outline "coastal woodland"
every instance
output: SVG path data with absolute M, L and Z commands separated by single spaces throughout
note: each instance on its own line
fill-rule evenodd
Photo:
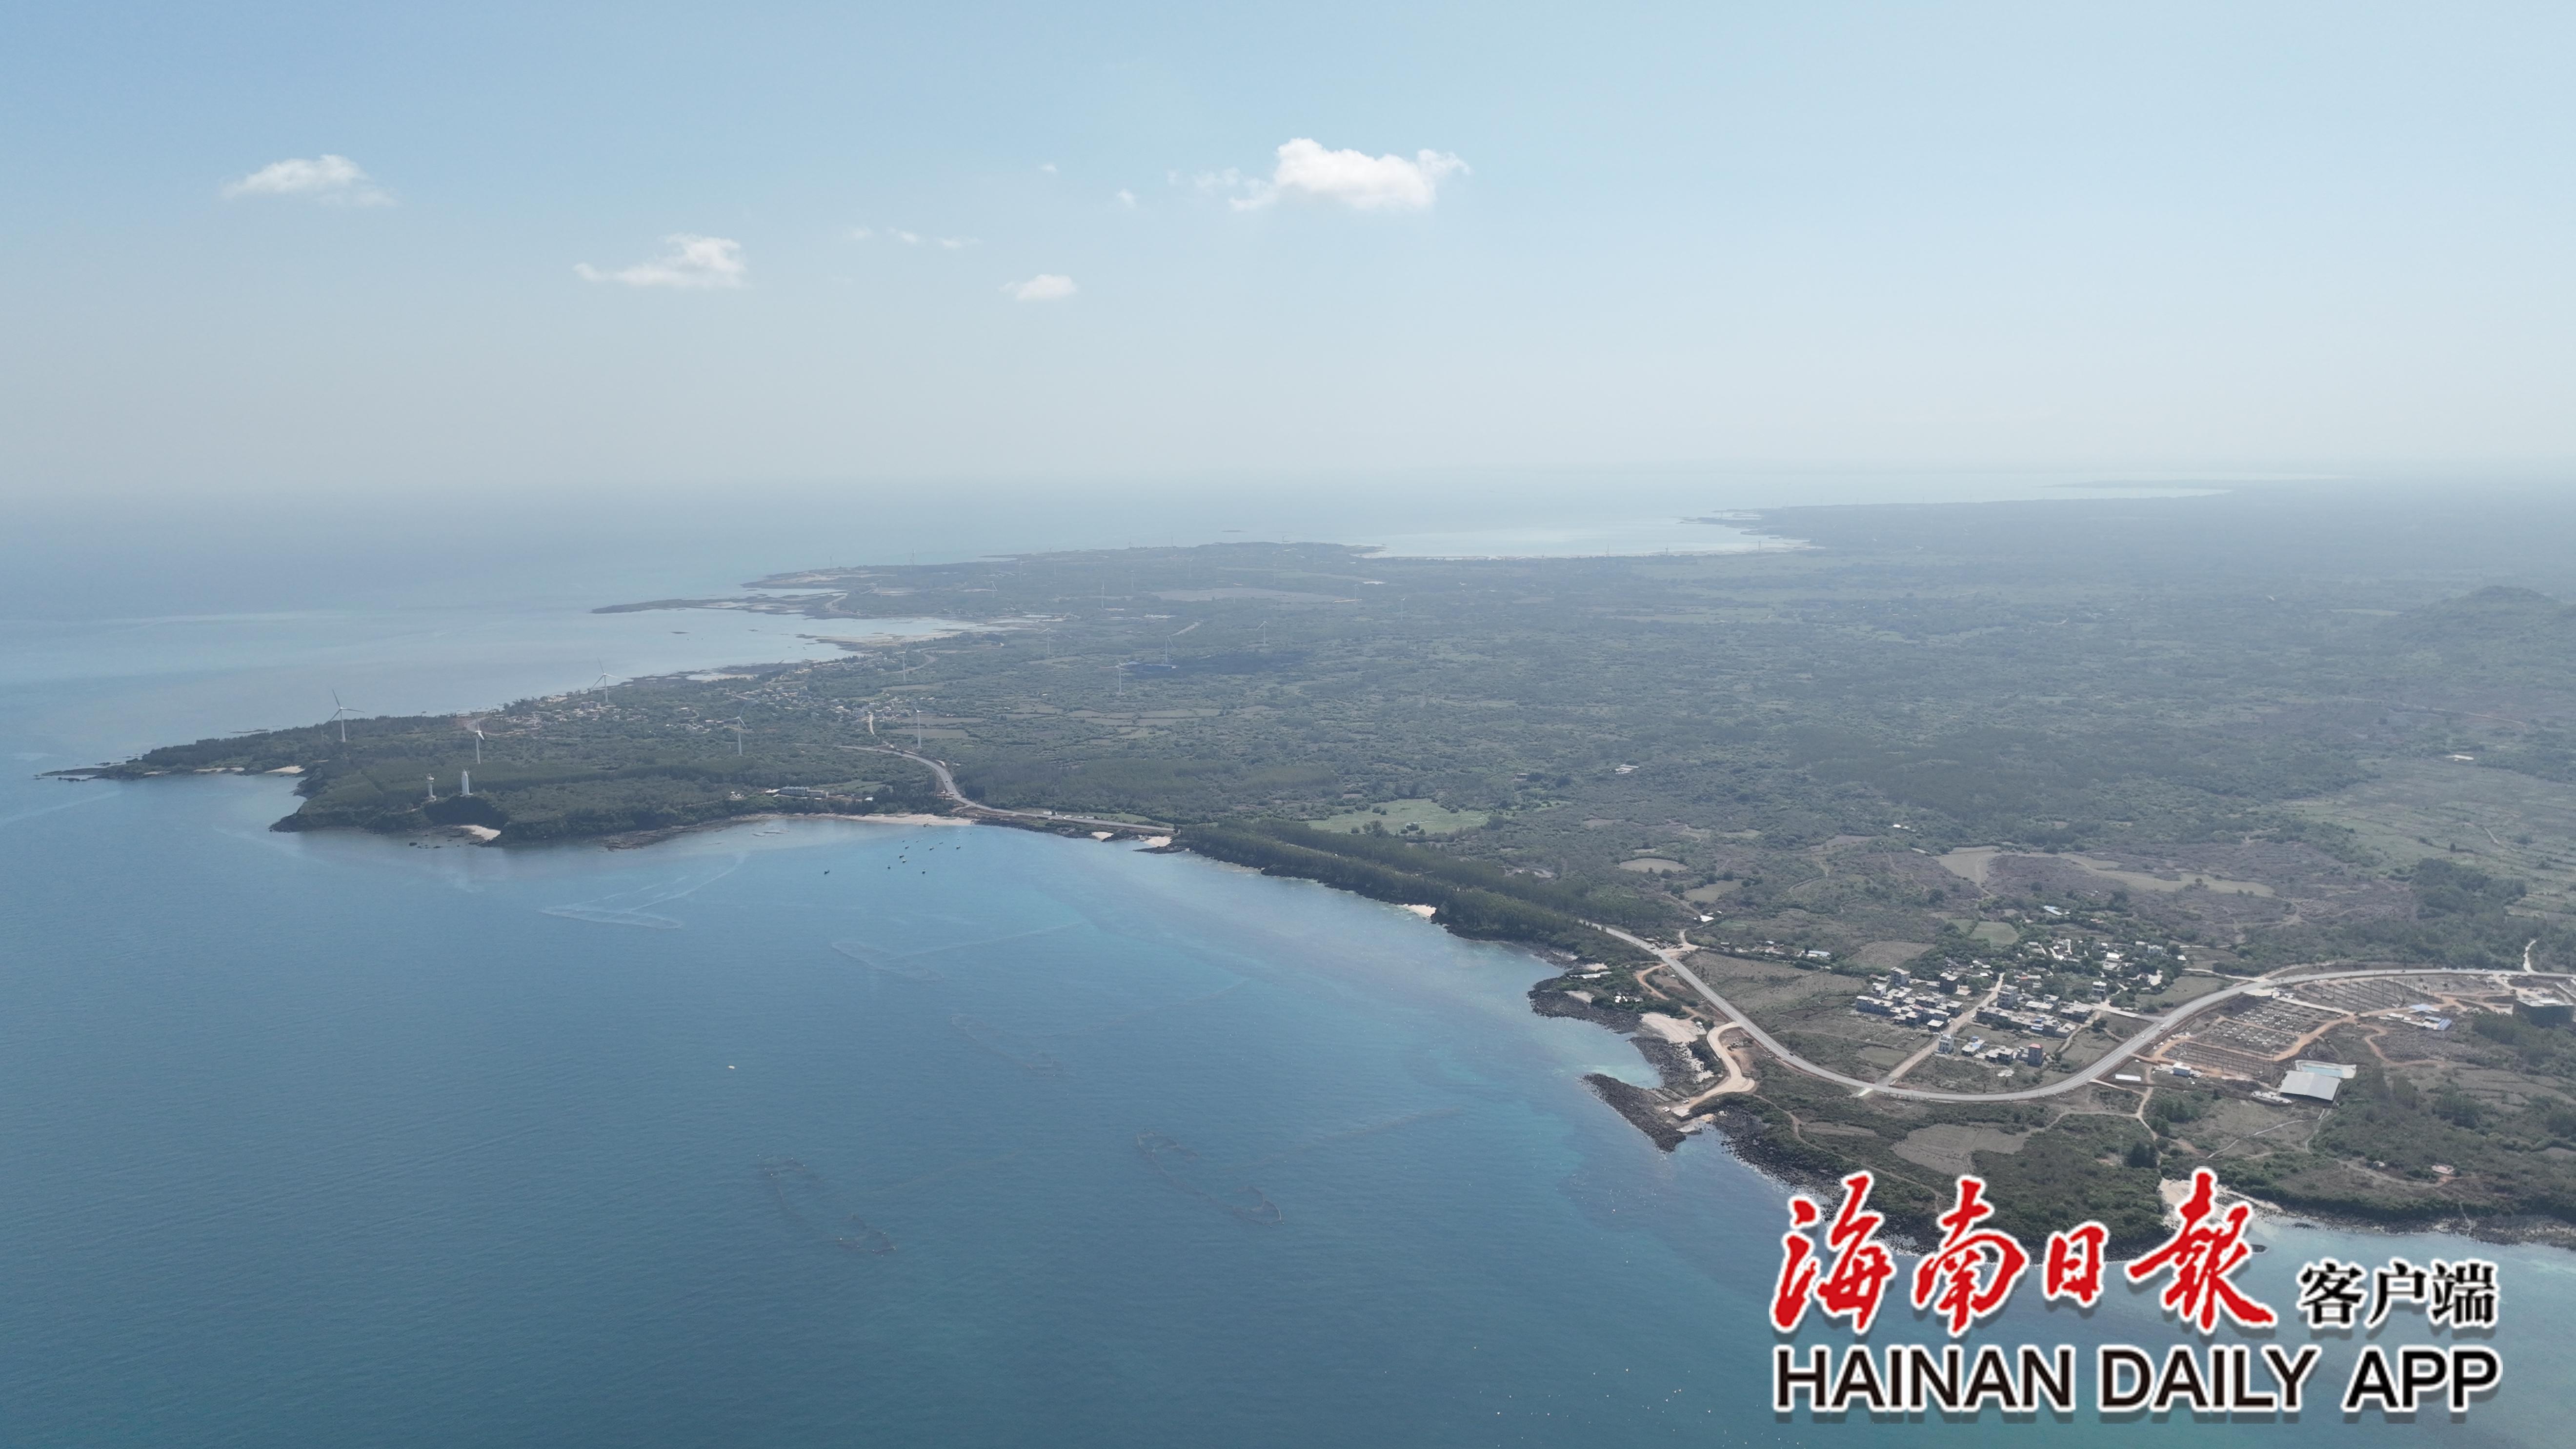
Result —
M 467 830 L 502 847 L 589 838 L 621 843 L 749 815 L 946 810 L 925 756 L 983 806 L 1127 823 L 1214 858 L 1433 910 L 1453 931 L 1528 945 L 1553 963 L 1533 1004 L 1635 1034 L 1667 1085 L 1602 1093 L 1666 1146 L 1705 1126 L 1760 1164 L 1806 1182 L 1869 1165 L 1898 1224 L 1920 1231 L 1952 1172 L 1982 1171 L 2025 1233 L 2101 1216 L 2124 1242 L 2155 1235 L 2155 1183 L 2206 1161 L 2233 1187 L 2317 1215 L 2549 1236 L 2576 1227 L 2576 1030 L 2515 998 L 2510 977 L 2576 968 L 2576 512 L 2534 494 L 2384 494 L 2289 485 L 2010 504 L 1780 510 L 1727 523 L 1765 535 L 1760 551 L 1569 559 L 1392 559 L 1356 542 L 1251 542 L 801 570 L 750 582 L 739 595 L 606 606 L 796 615 L 844 651 L 825 663 L 753 665 L 514 702 L 468 717 L 352 719 L 175 746 L 79 773 L 132 777 L 206 770 L 294 774 L 301 802 L 279 829 Z M 2236 997 L 2119 1074 L 2038 1100 L 2003 1093 L 2069 1079 L 2159 1014 L 2209 992 L 2326 967 L 2473 967 L 2498 973 Z M 1831 1071 L 1996 1101 L 1867 1097 L 1704 1033 L 1719 1021 L 1661 951 L 1753 1014 L 1784 1048 Z M 2353 1067 L 2332 1105 L 2273 1091 L 2292 1053 Z M 936 637 L 897 639 L 882 620 L 947 620 Z

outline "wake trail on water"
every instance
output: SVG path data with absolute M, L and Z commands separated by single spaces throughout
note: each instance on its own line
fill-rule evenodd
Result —
M 606 896 L 594 901 L 542 908 L 543 914 L 601 924 L 635 926 L 656 929 L 681 929 L 685 923 L 673 917 L 657 914 L 646 908 L 686 897 L 741 868 L 748 857 L 739 854 L 715 869 L 681 876 L 659 886 L 643 887 Z
M 911 963 L 899 957 L 889 957 L 877 952 L 866 943 L 853 940 L 843 940 L 830 943 L 833 950 L 881 974 L 916 983 L 928 983 L 947 979 L 943 974 L 929 967 Z
M 910 964 L 922 957 L 968 949 L 1004 944 L 1073 929 L 1087 923 L 1074 921 L 983 939 L 949 943 L 901 952 L 887 952 L 869 942 L 856 939 L 837 940 L 830 943 L 833 950 L 872 969 L 907 980 L 926 981 L 945 979 L 941 973 L 930 967 Z
M 6 828 L 25 821 L 52 814 L 111 797 L 114 791 L 90 793 L 55 805 L 41 807 L 0 818 L 0 828 Z

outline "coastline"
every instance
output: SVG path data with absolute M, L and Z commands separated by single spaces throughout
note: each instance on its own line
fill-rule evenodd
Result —
M 1781 1189 L 1834 1195 L 1844 1169 L 1806 1160 L 1749 1101 L 1761 1100 L 1758 1076 L 1741 1096 L 1710 1097 L 1703 1090 L 1725 1064 L 1707 1056 L 1706 1040 L 1678 1043 L 1652 1029 L 1644 1012 L 1604 1008 L 1534 985 L 1524 993 L 1533 1015 L 1577 1018 L 1626 1038 L 1657 1076 L 1657 1086 L 1645 1087 L 1597 1072 L 1581 1078 L 1590 1093 L 1665 1153 L 1697 1135 L 1724 1140 L 1729 1154 Z M 2490 1245 L 2533 1245 L 2576 1250 L 2576 1225 L 2534 1214 L 2464 1214 L 2393 1223 L 2328 1208 L 2292 1207 L 2233 1190 L 2273 1229 L 2313 1228 L 2383 1237 L 2455 1236 Z M 1068 821 L 1052 822 L 1020 817 L 962 801 L 954 812 L 855 813 L 810 811 L 765 811 L 651 830 L 590 837 L 602 850 L 635 850 L 689 835 L 769 822 L 821 819 L 904 827 L 957 828 L 990 824 L 1077 840 L 1100 838 Z M 1506 941 L 1547 966 L 1562 970 L 1576 957 L 1534 941 Z M 1891 1243 L 1919 1252 L 1922 1234 L 1892 1215 L 1885 1234 Z M 487 828 L 464 826 L 421 831 L 416 838 L 463 836 L 483 845 Z M 1472 939 L 1418 906 L 1389 903 L 1465 939 Z M 1190 852 L 1221 869 L 1260 871 L 1216 856 Z M 1178 853 L 1189 847 L 1168 841 L 1143 847 L 1151 853 Z M 1131 825 L 1118 839 L 1156 839 Z M 1366 895 L 1320 879 L 1313 883 L 1370 900 Z M 2142 1243 L 2114 1241 L 2114 1249 L 2136 1250 Z M 1685 1102 L 1693 1109 L 1676 1117 L 1670 1109 Z
M 979 822 L 955 816 L 914 812 L 876 814 L 794 811 L 774 811 L 744 814 L 647 830 L 591 837 L 591 842 L 609 850 L 632 850 L 694 834 L 718 831 L 752 823 L 793 820 L 828 820 L 895 825 L 952 827 L 970 826 Z M 547 841 L 540 844 L 576 844 L 572 841 Z M 491 839 L 482 844 L 496 844 Z

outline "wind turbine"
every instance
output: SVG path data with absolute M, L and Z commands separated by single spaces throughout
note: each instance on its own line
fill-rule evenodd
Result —
M 339 726 L 339 740 L 344 746 L 347 742 L 346 717 L 359 712 L 344 705 L 334 689 L 332 695 L 336 707 L 330 718 Z
M 744 721 L 738 717 L 731 721 L 721 722 L 729 724 L 736 734 L 737 738 L 737 757 L 742 757 L 744 750 L 743 744 L 745 731 Z
M 467 726 L 474 737 L 474 763 L 478 766 L 482 764 L 482 748 L 484 741 L 484 733 L 479 725 Z
M 620 676 L 614 676 L 605 670 L 604 658 L 600 661 L 601 671 L 594 683 L 589 687 L 591 691 L 596 691 L 608 685 L 612 679 L 624 678 Z

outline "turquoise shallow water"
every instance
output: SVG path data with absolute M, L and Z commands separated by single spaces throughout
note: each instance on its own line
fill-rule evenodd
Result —
M 2113 1444 L 2275 1439 L 2560 1444 L 2576 1298 L 2576 1258 L 2506 1249 L 2506 1390 L 2466 1421 L 2390 1425 L 2313 1410 L 2296 1426 L 2174 1422 L 1782 1423 L 1767 1411 L 1767 1294 L 1785 1194 L 1705 1140 L 1660 1155 L 1579 1085 L 1587 1069 L 1646 1075 L 1628 1046 L 1592 1027 L 1531 1017 L 1520 992 L 1541 970 L 1515 951 L 1460 942 L 1390 907 L 1196 861 L 996 830 L 823 823 L 740 827 L 639 851 L 491 851 L 267 832 L 291 802 L 282 784 L 222 778 L 73 786 L 18 777 L 0 793 L 0 1443 L 40 1445 L 1130 1445 L 1855 1443 L 1922 1434 Z M 31 770 L 151 740 L 300 716 L 310 680 L 366 666 L 416 709 L 568 683 L 596 645 L 555 617 L 476 615 L 469 648 L 384 662 L 366 642 L 417 619 L 333 614 L 169 628 L 15 624 L 0 669 L 0 751 Z M 2088 1320 L 2038 1310 L 2028 1289 L 1992 1340 L 2172 1342 L 2147 1305 L 2118 1295 Z M 2280 1229 L 2248 1278 L 2279 1304 L 2298 1256 L 2458 1253 L 2463 1245 Z M 731 642 L 681 640 L 659 666 L 717 663 Z

